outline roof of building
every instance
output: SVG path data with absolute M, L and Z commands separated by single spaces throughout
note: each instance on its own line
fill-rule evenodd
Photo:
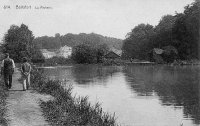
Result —
M 166 52 L 164 53 L 170 54 L 168 53 L 174 52 L 175 54 L 179 54 L 178 53 L 177 49 L 173 46 L 169 46 L 171 45 L 163 47 L 164 51 Z
M 162 49 L 158 48 L 154 48 L 153 51 L 157 54 L 161 54 L 165 51 Z
M 109 50 L 115 53 L 120 56 L 121 56 L 122 52 L 123 51 L 115 48 L 113 48 Z
M 105 58 L 119 58 L 120 56 L 114 52 L 112 51 L 108 52 L 105 56 Z

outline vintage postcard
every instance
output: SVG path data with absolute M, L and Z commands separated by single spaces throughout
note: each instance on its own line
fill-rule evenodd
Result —
M 200 126 L 200 31 L 200 0 L 1 0 L 0 5 L 0 59 L 1 63 L 0 96 L 0 125 L 5 126 Z

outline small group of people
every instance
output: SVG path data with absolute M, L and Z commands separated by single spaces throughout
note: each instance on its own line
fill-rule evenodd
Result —
M 12 85 L 12 77 L 15 70 L 15 65 L 14 60 L 10 58 L 8 53 L 5 54 L 5 58 L 2 62 L 1 69 L 1 74 L 4 78 L 4 82 L 7 89 L 11 89 Z M 21 74 L 23 89 L 23 91 L 25 91 L 29 89 L 30 85 L 30 78 L 31 66 L 28 62 L 28 60 L 25 56 L 22 60 L 21 69 L 20 68 Z

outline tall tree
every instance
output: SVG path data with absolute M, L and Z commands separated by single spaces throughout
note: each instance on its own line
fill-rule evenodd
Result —
M 79 44 L 81 45 L 78 45 L 74 47 L 73 46 L 72 55 L 72 59 L 77 63 L 93 63 L 95 62 L 96 54 L 96 50 L 92 47 L 88 45 L 84 44 Z
M 27 57 L 32 58 L 32 54 L 34 53 L 35 47 L 32 42 L 34 38 L 32 31 L 29 30 L 28 26 L 24 25 L 26 24 L 21 24 L 21 26 L 12 25 L 10 28 L 4 36 L 3 45 L 3 52 L 5 53 L 9 53 L 12 58 L 17 62 L 20 62 L 22 58 L 26 56 Z
M 173 45 L 173 36 L 172 29 L 175 23 L 176 19 L 176 17 L 171 15 L 166 15 L 162 17 L 159 23 L 155 28 L 156 35 L 153 41 L 154 41 L 154 47 L 161 48 L 165 46 L 172 45 Z
M 97 63 L 102 63 L 103 61 L 103 55 L 104 57 L 107 52 L 108 54 L 109 48 L 106 44 L 103 44 L 96 47 L 96 55 Z
M 199 45 L 200 39 L 200 17 L 200 1 L 198 0 L 197 0 L 190 5 L 187 5 L 185 8 L 184 13 L 181 13 L 176 15 L 177 19 L 173 28 L 174 39 L 176 40 L 176 46 L 178 50 L 180 53 L 180 58 L 183 59 L 192 59 L 196 58 L 200 59 L 200 52 L 199 54 L 200 48 L 200 43 Z
M 150 44 L 151 40 L 155 33 L 154 31 L 154 27 L 152 25 L 146 24 L 140 24 L 134 28 L 130 33 L 128 33 L 127 37 L 124 41 L 122 49 L 123 51 L 123 57 L 132 58 L 142 59 L 146 59 L 147 57 L 147 53 L 151 50 L 152 46 L 151 45 L 153 44 Z
M 198 0 L 194 0 L 196 1 L 191 4 L 186 6 L 185 9 L 183 13 L 178 13 L 174 16 L 170 15 L 166 15 L 162 17 L 158 25 L 154 28 L 153 27 L 153 26 L 141 24 L 137 26 L 129 33 L 128 33 L 127 37 L 124 41 L 123 48 L 123 57 L 145 59 L 147 52 L 153 48 L 165 48 L 166 46 L 170 47 L 174 47 L 178 50 L 179 58 L 184 60 L 187 59 L 200 59 L 200 5 L 200 1 Z

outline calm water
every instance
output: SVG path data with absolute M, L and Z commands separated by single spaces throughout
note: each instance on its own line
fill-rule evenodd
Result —
M 74 95 L 89 96 L 89 99 L 92 103 L 99 102 L 101 103 L 104 110 L 111 113 L 115 113 L 118 122 L 124 125 L 133 126 L 179 126 L 183 123 L 183 126 L 200 126 L 200 84 L 199 80 L 200 76 L 200 66 L 179 66 L 175 67 L 167 66 L 121 66 L 113 67 L 115 66 L 110 66 L 82 65 L 77 65 L 75 66 L 71 66 L 52 68 L 47 68 L 43 69 L 46 74 L 53 79 L 58 79 L 62 80 L 65 79 L 73 84 L 74 90 L 73 88 Z

